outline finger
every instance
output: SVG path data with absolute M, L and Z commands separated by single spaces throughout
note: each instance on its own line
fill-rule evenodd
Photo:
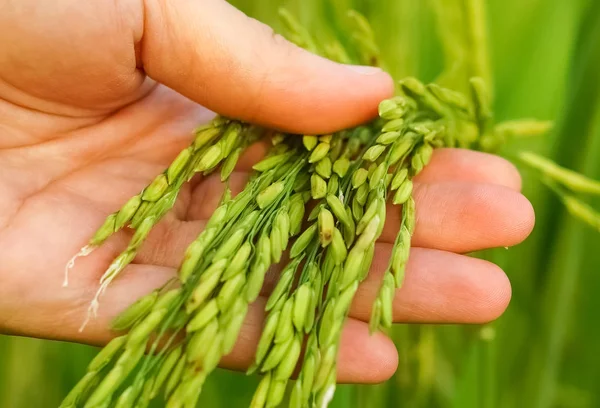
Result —
M 221 114 L 272 127 L 302 133 L 324 133 L 362 123 L 376 115 L 378 103 L 393 93 L 393 82 L 387 73 L 375 68 L 350 66 L 334 63 L 298 48 L 272 32 L 270 28 L 248 17 L 223 0 L 195 1 L 191 0 L 161 1 L 145 1 L 145 16 L 144 33 L 140 49 L 143 68 L 150 76 L 203 105 Z
M 419 183 L 468 182 L 500 185 L 516 190 L 520 190 L 521 178 L 515 166 L 511 163 L 498 156 L 464 149 L 437 149 L 430 163 L 419 175 L 415 181 Z M 201 198 L 205 203 L 208 198 L 211 204 L 201 206 L 197 205 L 190 209 L 189 219 L 207 219 L 218 204 L 224 186 L 218 175 L 213 175 L 199 182 L 194 190 L 195 202 Z M 246 182 L 248 177 L 242 173 L 253 171 L 251 167 L 263 158 L 269 146 L 269 142 L 261 141 L 248 148 L 240 158 L 235 172 L 231 175 L 230 186 L 235 193 L 239 192 Z
M 383 381 L 392 376 L 396 369 L 398 363 L 397 352 L 393 343 L 389 338 L 380 333 L 370 336 L 367 323 L 352 319 L 348 319 L 343 329 L 338 357 L 338 381 L 348 383 L 375 383 Z M 226 368 L 238 370 L 246 370 L 253 362 L 256 349 L 262 330 L 264 319 L 264 310 L 265 298 L 259 298 L 250 308 L 245 322 L 233 351 L 222 359 L 221 366 Z
M 437 183 L 457 181 L 495 184 L 508 187 L 515 190 L 520 190 L 521 182 L 520 176 L 514 165 L 498 156 L 469 150 L 457 149 L 438 149 L 434 154 L 430 164 L 419 174 L 415 181 L 422 183 Z M 202 206 L 194 205 L 187 219 L 207 219 L 216 207 L 224 187 L 217 174 L 197 181 L 194 188 L 195 204 L 201 197 L 204 202 L 208 199 L 211 204 Z M 236 167 L 236 172 L 243 173 L 252 171 L 252 166 L 261 160 L 266 153 L 269 146 L 269 142 L 261 141 L 254 144 L 248 148 L 240 158 Z M 247 179 L 247 175 L 233 173 L 230 182 L 234 191 L 239 193 L 238 187 L 245 185 Z
M 530 202 L 521 194 L 509 188 L 490 184 L 479 184 L 459 182 L 448 182 L 435 184 L 415 184 L 414 194 L 416 205 L 416 226 L 412 244 L 416 246 L 438 249 L 454 252 L 467 252 L 489 248 L 517 245 L 528 236 L 534 226 L 534 213 Z M 401 220 L 401 210 L 396 206 L 389 204 L 384 229 L 381 240 L 390 243 L 394 242 Z
M 526 238 L 532 230 L 534 222 L 534 214 L 530 202 L 519 193 L 509 188 L 490 184 L 479 184 L 456 182 L 431 184 L 415 184 L 415 198 L 417 205 L 417 221 L 412 243 L 415 246 L 438 249 L 455 252 L 467 252 L 490 248 L 516 245 Z M 218 175 L 212 175 L 203 180 L 192 193 L 186 219 L 187 221 L 171 220 L 159 223 L 151 233 L 136 259 L 136 263 L 143 263 L 174 267 L 178 266 L 189 243 L 196 238 L 220 202 L 224 187 Z M 394 243 L 399 228 L 402 212 L 398 206 L 388 204 L 385 227 L 380 242 Z M 242 190 L 248 180 L 248 173 L 234 172 L 231 176 L 229 185 L 234 195 Z
M 430 162 L 416 178 L 415 181 L 422 183 L 436 183 L 457 181 L 477 183 L 494 184 L 507 187 L 517 191 L 521 190 L 521 177 L 516 167 L 508 161 L 496 155 L 464 149 L 455 149 L 443 148 L 441 149 L 436 149 Z
M 415 184 L 415 195 L 417 214 L 417 221 L 412 243 L 414 246 L 438 249 L 454 252 L 467 252 L 490 248 L 516 245 L 526 238 L 532 230 L 534 222 L 534 214 L 530 202 L 519 193 L 509 188 L 490 184 L 480 184 L 457 182 L 430 184 Z M 152 232 L 135 262 L 174 267 L 178 266 L 187 246 L 201 232 L 205 222 L 218 206 L 224 187 L 218 175 L 213 175 L 206 178 L 192 193 L 186 222 L 174 220 L 159 223 Z M 380 242 L 394 243 L 400 225 L 402 212 L 398 206 L 388 204 L 385 227 Z M 234 195 L 242 190 L 247 181 L 248 173 L 233 172 L 230 179 L 230 187 Z
M 443 251 L 420 248 L 412 248 L 403 286 L 397 290 L 393 305 L 394 322 L 416 323 L 464 323 L 469 324 L 489 322 L 499 317 L 507 307 L 511 297 L 511 287 L 508 278 L 498 266 L 483 260 Z M 379 244 L 376 249 L 376 254 L 368 276 L 358 289 L 349 316 L 365 321 L 369 321 L 372 305 L 380 287 L 383 274 L 387 267 L 392 250 L 390 244 Z
M 108 329 L 112 319 L 138 298 L 162 285 L 175 275 L 174 269 L 137 265 L 131 265 L 126 273 L 115 281 L 102 298 L 98 316 L 90 321 L 83 332 L 77 331 L 86 314 L 93 294 L 82 292 L 80 287 L 70 287 L 71 293 L 79 293 L 78 305 L 71 304 L 67 315 L 60 315 L 60 327 L 53 322 L 53 327 L 59 327 L 54 338 L 73 340 L 90 344 L 104 345 L 116 334 Z M 370 335 L 366 323 L 349 318 L 343 330 L 338 358 L 338 381 L 345 382 L 376 383 L 386 380 L 395 372 L 397 364 L 397 352 L 391 340 L 382 334 Z M 263 310 L 267 299 L 260 297 L 257 301 L 250 306 L 247 318 L 244 323 L 233 351 L 222 359 L 221 366 L 237 370 L 245 370 L 253 363 L 256 349 L 262 330 L 265 314 Z
M 141 3 L 113 2 L 85 2 L 65 1 L 52 4 L 33 0 L 25 0 L 14 3 L 3 2 L 0 17 L 0 35 L 3 45 L 0 49 L 0 94 L 9 101 L 32 110 L 85 119 L 79 123 L 95 123 L 88 117 L 107 113 L 132 102 L 149 92 L 153 85 L 144 82 L 144 75 L 135 69 L 134 36 L 135 27 L 143 24 L 143 8 Z M 44 117 L 39 123 L 46 123 L 53 118 Z

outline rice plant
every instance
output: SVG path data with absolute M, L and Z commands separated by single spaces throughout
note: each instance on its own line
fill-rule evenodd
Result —
M 371 316 L 372 330 L 389 329 L 391 296 L 402 283 L 415 215 L 411 179 L 426 165 L 434 148 L 448 145 L 508 153 L 535 180 L 540 180 L 554 196 L 541 191 L 557 212 L 566 211 L 574 217 L 559 220 L 569 226 L 523 254 L 487 254 L 508 265 L 530 256 L 542 260 L 531 270 L 560 269 L 538 254 L 548 245 L 554 245 L 567 266 L 581 264 L 579 248 L 552 242 L 582 242 L 583 222 L 597 231 L 600 225 L 596 202 L 581 199 L 599 194 L 598 181 L 570 169 L 585 162 L 575 153 L 556 162 L 530 150 L 524 137 L 538 136 L 550 130 L 549 122 L 529 119 L 500 121 L 491 94 L 501 97 L 499 84 L 493 93 L 492 80 L 482 2 L 431 2 L 431 9 L 417 11 L 435 21 L 441 50 L 447 61 L 429 85 L 408 76 L 399 81 L 397 97 L 380 103 L 379 120 L 330 135 L 287 135 L 220 117 L 197 130 L 195 140 L 161 175 L 107 219 L 82 253 L 88 253 L 121 227 L 136 230 L 132 240 L 107 271 L 99 285 L 98 296 L 90 307 L 90 319 L 101 302 L 101 295 L 135 255 L 148 232 L 172 206 L 179 187 L 195 173 L 219 171 L 225 182 L 241 152 L 257 138 L 270 138 L 272 147 L 268 157 L 254 166 L 256 172 L 242 193 L 232 198 L 227 191 L 206 228 L 190 246 L 179 270 L 179 282 L 172 282 L 136 302 L 113 322 L 113 328 L 121 333 L 88 366 L 86 375 L 63 401 L 63 406 L 130 406 L 144 404 L 162 393 L 169 406 L 195 406 L 218 360 L 231 349 L 249 303 L 256 298 L 269 265 L 280 262 L 286 247 L 291 251 L 279 281 L 266 306 L 268 316 L 252 369 L 263 374 L 250 405 L 256 407 L 280 405 L 299 357 L 302 340 L 307 334 L 308 342 L 298 380 L 290 385 L 289 406 L 323 406 L 332 398 L 335 385 L 335 362 L 340 326 L 358 284 L 370 267 L 373 241 L 381 232 L 386 215 L 385 201 L 402 204 L 402 225 Z M 499 365 L 499 344 L 518 349 L 502 331 L 511 325 L 500 321 L 501 327 L 487 326 L 481 329 L 402 327 L 394 331 L 407 370 L 401 382 L 378 389 L 359 387 L 355 406 L 385 406 L 394 402 L 414 406 L 520 406 L 513 390 L 498 394 L 511 380 Z M 566 387 L 556 388 L 558 353 L 562 350 L 575 277 L 554 271 L 547 293 L 548 316 L 555 316 L 539 356 L 524 374 L 531 403 L 540 406 L 592 406 L 595 396 Z M 384 53 L 386 39 L 380 47 L 376 34 L 383 21 L 372 25 L 358 12 L 340 14 L 333 27 L 349 27 L 333 33 L 324 26 L 313 30 L 305 28 L 286 11 L 280 13 L 287 36 L 299 45 L 336 60 L 378 64 L 392 71 L 401 71 Z M 583 79 L 577 77 L 569 100 L 575 105 L 585 102 L 588 114 L 582 131 L 597 132 L 593 118 L 598 110 L 597 100 L 581 100 Z M 585 71 L 598 47 L 591 28 L 581 30 L 590 56 L 575 64 Z M 337 14 L 337 2 L 314 6 L 313 13 Z M 514 322 L 522 338 L 527 331 L 510 315 L 503 322 Z M 598 161 L 588 157 L 584 174 Z M 350 391 L 341 389 L 340 402 Z M 590 71 L 586 83 L 594 82 Z

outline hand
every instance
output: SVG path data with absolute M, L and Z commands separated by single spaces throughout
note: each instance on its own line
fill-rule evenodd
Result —
M 109 320 L 137 298 L 174 276 L 187 244 L 199 233 L 219 198 L 219 181 L 212 177 L 186 185 L 175 208 L 153 232 L 140 254 L 101 299 L 99 314 L 82 333 L 77 332 L 103 272 L 131 235 L 123 231 L 88 257 L 77 261 L 68 289 L 62 287 L 64 265 L 81 248 L 106 217 L 147 184 L 191 140 L 190 130 L 211 115 L 202 105 L 221 114 L 299 133 L 318 134 L 355 125 L 375 116 L 377 103 L 394 91 L 390 77 L 377 69 L 338 65 L 298 49 L 221 0 L 46 2 L 39 0 L 25 0 L 0 4 L 0 192 L 0 332 L 97 344 L 104 344 L 112 335 L 107 328 Z M 394 311 L 397 322 L 481 323 L 498 317 L 509 303 L 510 285 L 504 273 L 493 264 L 459 254 L 480 249 L 513 245 L 524 239 L 534 225 L 530 203 L 519 193 L 520 178 L 513 166 L 500 158 L 470 151 L 440 150 L 419 178 L 416 189 L 418 221 L 405 284 L 396 297 Z M 392 211 L 377 250 L 372 273 L 360 289 L 344 332 L 339 365 L 339 381 L 374 382 L 391 376 L 398 360 L 392 342 L 382 334 L 369 336 L 366 322 L 399 222 Z M 242 370 L 251 362 L 262 324 L 264 298 L 254 303 L 236 348 L 221 365 Z M 233 188 L 242 189 L 251 165 L 264 152 L 260 144 L 250 150 L 232 177 Z

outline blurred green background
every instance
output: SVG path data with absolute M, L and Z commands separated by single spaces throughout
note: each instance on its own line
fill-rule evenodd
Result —
M 331 407 L 423 407 L 492 408 L 500 407 L 571 408 L 600 407 L 600 328 L 596 315 L 600 307 L 600 233 L 568 216 L 556 198 L 540 184 L 535 174 L 524 169 L 524 192 L 533 202 L 537 215 L 536 229 L 525 243 L 509 250 L 500 249 L 480 254 L 504 267 L 513 284 L 513 299 L 505 315 L 487 326 L 399 326 L 393 331 L 400 357 L 400 366 L 395 376 L 387 383 L 375 386 L 340 386 Z M 556 126 L 550 134 L 540 138 L 512 141 L 502 153 L 510 158 L 519 149 L 533 150 L 550 157 L 560 164 L 600 179 L 600 5 L 597 0 L 487 0 L 491 62 L 494 77 L 495 111 L 498 120 L 525 117 L 556 120 Z M 436 20 L 431 4 L 444 5 L 446 0 L 234 0 L 234 4 L 250 15 L 278 28 L 277 7 L 285 5 L 310 29 L 335 33 L 343 29 L 346 9 L 354 8 L 365 14 L 373 24 L 388 67 L 397 79 L 411 74 L 425 81 L 433 81 L 442 69 L 442 49 L 436 37 Z M 88 346 L 0 336 L 0 408 L 55 407 L 82 374 L 96 350 Z M 246 407 L 256 384 L 256 378 L 220 370 L 206 384 L 201 403 L 202 407 Z M 600 209 L 598 198 L 592 205 Z

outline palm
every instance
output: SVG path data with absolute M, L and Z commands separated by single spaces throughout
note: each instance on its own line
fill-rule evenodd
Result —
M 17 321 L 19 315 L 34 309 L 45 311 L 38 317 L 43 320 L 46 313 L 62 317 L 71 326 L 85 317 L 85 310 L 97 287 L 99 278 L 114 256 L 122 249 L 129 232 L 121 232 L 91 256 L 78 262 L 72 273 L 69 288 L 61 288 L 65 263 L 82 247 L 108 214 L 116 210 L 131 196 L 135 194 L 163 169 L 190 140 L 192 128 L 210 116 L 208 111 L 167 89 L 157 88 L 141 100 L 95 125 L 63 135 L 60 140 L 44 142 L 58 145 L 52 154 L 36 160 L 40 165 L 27 164 L 32 173 L 19 179 L 16 185 L 3 183 L 0 188 L 5 193 L 0 200 L 0 207 L 11 216 L 0 225 L 0 280 L 28 288 L 25 295 L 27 311 L 21 305 L 10 313 Z M 197 199 L 189 183 L 182 190 L 174 211 L 167 215 L 131 267 L 127 277 L 117 282 L 104 301 L 99 320 L 83 334 L 84 338 L 103 341 L 93 332 L 107 323 L 101 316 L 110 315 L 133 299 L 171 276 L 186 245 L 201 228 L 204 216 L 211 213 L 201 207 L 213 205 L 211 199 Z M 19 192 L 31 189 L 28 178 L 45 181 L 25 197 L 18 198 Z M 36 322 L 22 332 L 29 335 L 43 335 L 35 330 Z M 51 335 L 72 338 L 73 334 L 62 331 Z M 194 189 L 201 192 L 202 184 L 194 183 Z M 9 150 L 7 160 L 12 159 Z

